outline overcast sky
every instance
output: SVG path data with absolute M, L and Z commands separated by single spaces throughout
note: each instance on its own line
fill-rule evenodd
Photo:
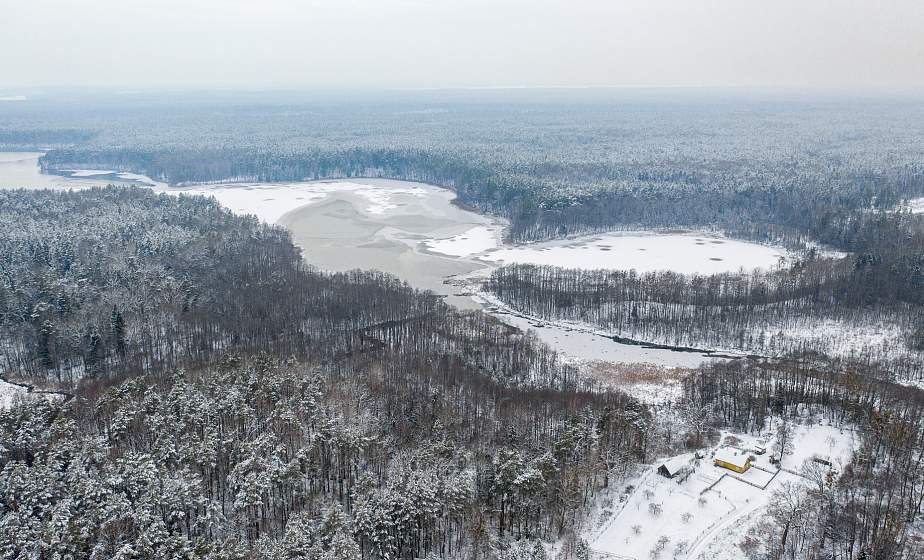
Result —
M 767 86 L 827 88 L 924 88 L 924 0 L 221 0 L 0 0 L 0 92 L 17 87 L 73 86 L 199 88 L 404 88 L 523 86 Z

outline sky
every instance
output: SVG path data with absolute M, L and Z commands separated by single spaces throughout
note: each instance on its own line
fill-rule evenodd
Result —
M 246 89 L 524 87 L 740 87 L 924 89 L 924 0 L 227 0 L 0 0 L 0 95 L 15 95 L 16 88 L 69 86 L 115 88 L 242 88 Z

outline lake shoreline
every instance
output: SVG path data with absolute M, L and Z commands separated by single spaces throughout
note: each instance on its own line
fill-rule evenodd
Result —
M 211 196 L 234 213 L 256 215 L 258 219 L 287 228 L 307 263 L 322 270 L 338 272 L 354 269 L 377 269 L 393 275 L 415 288 L 431 291 L 459 309 L 484 311 L 515 327 L 538 330 L 541 338 L 568 359 L 609 361 L 619 363 L 645 363 L 668 367 L 690 367 L 707 360 L 739 357 L 722 350 L 678 347 L 605 334 L 588 329 L 584 333 L 571 326 L 543 329 L 535 325 L 551 323 L 524 316 L 517 318 L 496 308 L 470 281 L 512 261 L 496 258 L 500 255 L 519 257 L 518 251 L 525 251 L 524 259 L 552 259 L 556 265 L 568 267 L 571 255 L 595 266 L 629 268 L 652 250 L 668 251 L 667 268 L 675 264 L 678 240 L 698 245 L 700 262 L 692 264 L 695 269 L 716 270 L 730 268 L 720 257 L 708 261 L 709 251 L 721 251 L 737 241 L 751 253 L 756 249 L 766 252 L 761 263 L 770 265 L 771 248 L 757 244 L 744 244 L 715 231 L 671 228 L 645 230 L 629 229 L 574 235 L 558 239 L 517 244 L 507 244 L 509 223 L 503 218 L 481 213 L 458 200 L 457 194 L 449 187 L 396 179 L 351 177 L 342 179 L 327 178 L 310 181 L 261 183 L 246 180 L 172 187 L 162 183 L 135 183 L 159 193 Z M 105 170 L 87 169 L 82 173 L 74 168 L 72 174 L 88 175 L 64 180 L 88 183 Z M 637 248 L 617 245 L 624 240 L 648 244 Z M 114 171 L 99 177 L 119 177 L 120 172 Z M 658 260 L 650 260 L 648 266 L 657 266 Z

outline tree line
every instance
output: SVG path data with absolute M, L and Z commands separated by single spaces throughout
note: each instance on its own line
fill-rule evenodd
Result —
M 883 302 L 866 298 L 872 288 L 862 256 L 838 259 L 809 258 L 778 269 L 702 276 L 665 272 L 638 273 L 633 270 L 578 270 L 536 265 L 508 265 L 494 270 L 482 287 L 520 313 L 546 320 L 577 321 L 593 325 L 627 339 L 686 347 L 733 350 L 775 356 L 809 351 L 832 355 L 852 355 L 894 366 L 890 369 L 897 379 L 921 379 L 924 365 L 916 332 L 924 316 L 917 301 L 888 301 L 888 286 L 880 284 Z M 851 337 L 875 324 L 887 324 L 891 330 L 870 343 L 854 342 Z M 826 324 L 833 324 L 837 332 L 812 332 Z

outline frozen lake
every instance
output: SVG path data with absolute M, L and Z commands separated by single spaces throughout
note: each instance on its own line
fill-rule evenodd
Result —
M 287 227 L 309 263 L 324 270 L 377 269 L 391 273 L 417 288 L 430 290 L 444 297 L 447 302 L 464 309 L 484 309 L 513 326 L 533 329 L 540 338 L 570 359 L 582 361 L 641 362 L 672 367 L 691 367 L 708 358 L 701 354 L 621 344 L 597 332 L 520 317 L 502 310 L 476 291 L 479 278 L 498 265 L 516 262 L 587 268 L 670 270 L 686 273 L 709 273 L 776 265 L 786 255 L 774 248 L 695 233 L 613 233 L 518 246 L 503 245 L 505 221 L 465 210 L 453 203 L 455 195 L 448 190 L 424 184 L 381 179 L 361 179 L 270 184 L 231 184 L 173 188 L 141 176 L 100 170 L 73 170 L 68 177 L 41 174 L 36 163 L 40 154 L 0 154 L 0 188 L 82 188 L 115 183 L 151 186 L 157 192 L 211 196 L 224 206 L 239 214 L 252 214 L 265 221 Z
M 43 154 L 39 152 L 0 152 L 0 189 L 25 188 L 68 189 L 81 189 L 112 184 L 121 185 L 145 185 L 154 187 L 162 185 L 144 177 L 135 174 L 114 172 L 106 170 L 75 170 L 64 175 L 47 174 L 41 173 L 38 161 Z
M 713 274 L 774 267 L 787 258 L 787 252 L 776 248 L 694 232 L 659 233 L 641 232 L 616 232 L 565 240 L 557 240 L 512 247 L 495 248 L 478 254 L 477 258 L 504 264 L 513 263 L 560 266 L 585 270 L 600 269 L 634 269 L 641 273 L 667 270 L 685 274 Z

